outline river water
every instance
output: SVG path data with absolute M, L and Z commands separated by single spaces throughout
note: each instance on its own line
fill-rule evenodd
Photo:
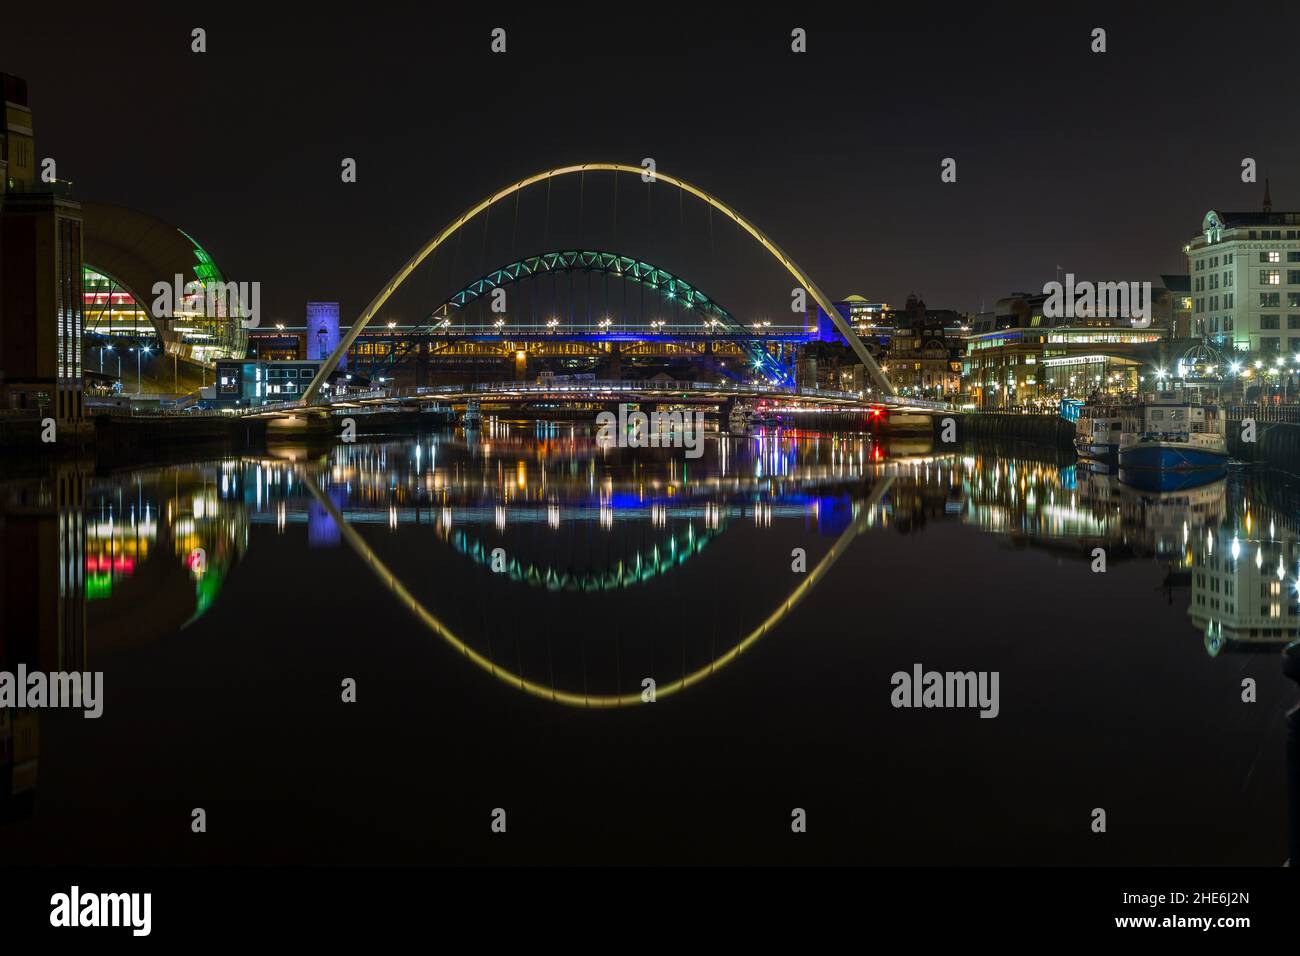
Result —
M 490 420 L 479 430 L 347 445 L 107 472 L 69 463 L 44 476 L 3 482 L 3 666 L 103 672 L 103 717 L 86 720 L 78 710 L 11 711 L 0 788 L 0 859 L 9 862 L 855 862 L 889 864 L 1280 864 L 1286 857 L 1285 713 L 1296 701 L 1277 652 L 1296 631 L 1298 482 L 1242 467 L 1173 493 L 1146 491 L 1029 449 L 937 452 L 925 442 L 880 443 L 867 436 L 786 432 L 709 437 L 698 460 L 677 449 L 600 449 L 590 431 L 566 424 Z M 975 706 L 897 707 L 896 676 L 915 671 L 997 673 L 996 717 Z

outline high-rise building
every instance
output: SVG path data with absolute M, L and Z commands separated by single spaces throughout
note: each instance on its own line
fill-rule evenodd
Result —
M 1263 205 L 1259 212 L 1206 212 L 1200 233 L 1184 246 L 1189 261 L 1192 302 L 1192 335 L 1207 335 L 1218 347 L 1281 357 L 1300 353 L 1300 212 L 1273 212 L 1267 180 Z

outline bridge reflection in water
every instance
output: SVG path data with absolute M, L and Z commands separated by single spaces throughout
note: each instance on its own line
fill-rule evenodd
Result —
M 417 542 L 417 555 L 439 547 L 493 583 L 538 593 L 595 594 L 641 588 L 673 575 L 699 585 L 692 565 L 740 522 L 759 530 L 792 522 L 814 525 L 806 573 L 790 575 L 788 592 L 770 594 L 766 615 L 657 690 L 666 697 L 701 681 L 777 627 L 826 576 L 857 537 L 870 530 L 915 533 L 935 522 L 958 522 L 1000 536 L 1009 546 L 1087 562 L 1103 546 L 1111 565 L 1154 560 L 1164 568 L 1165 600 L 1186 593 L 1189 625 L 1201 633 L 1211 655 L 1297 639 L 1296 582 L 1300 562 L 1297 496 L 1285 483 L 1221 477 L 1179 492 L 1143 492 L 1074 464 L 1002 456 L 918 453 L 895 456 L 868 438 L 781 433 L 738 440 L 717 436 L 699 463 L 675 457 L 673 450 L 598 449 L 590 433 L 571 425 L 495 423 L 481 435 L 449 433 L 416 441 L 339 446 L 322 458 L 290 455 L 141 470 L 122 480 L 90 480 L 84 504 L 85 541 L 83 593 L 93 608 L 90 644 L 137 643 L 190 625 L 213 605 L 262 526 L 282 535 L 305 524 L 310 548 L 346 544 L 421 623 L 473 663 L 514 687 L 557 703 L 605 708 L 641 701 L 640 690 L 577 690 L 548 685 L 492 660 L 463 623 L 465 595 L 428 597 L 424 578 L 413 586 L 409 546 L 382 557 L 382 532 L 423 525 L 432 533 Z M 78 511 L 74 498 L 56 512 L 66 516 Z
M 420 439 L 339 446 L 320 456 L 296 451 L 100 476 L 85 470 L 3 483 L 5 540 L 32 541 L 33 560 L 2 565 L 6 593 L 19 594 L 35 579 L 28 601 L 4 605 L 3 666 L 96 668 L 122 651 L 170 655 L 184 641 L 223 646 L 212 630 L 256 613 L 258 641 L 314 648 L 317 629 L 331 627 L 362 658 L 371 652 L 368 616 L 383 622 L 386 652 L 407 654 L 428 632 L 454 654 L 421 658 L 440 673 L 403 674 L 404 680 L 496 707 L 501 696 L 521 695 L 560 707 L 608 711 L 642 703 L 643 677 L 656 679 L 656 699 L 679 711 L 688 698 L 731 701 L 745 685 L 783 686 L 770 665 L 816 667 L 832 619 L 849 642 L 897 642 L 898 635 L 876 630 L 882 607 L 898 595 L 859 575 L 874 562 L 903 561 L 919 535 L 933 535 L 960 555 L 947 566 L 917 572 L 984 580 L 986 541 L 1017 552 L 1019 567 L 1076 561 L 1083 581 L 1095 547 L 1104 547 L 1115 583 L 1145 575 L 1155 586 L 1129 587 L 1130 600 L 1177 606 L 1168 621 L 1175 644 L 1160 650 L 1133 634 L 1149 657 L 1196 661 L 1188 681 L 1237 670 L 1243 653 L 1274 650 L 1295 637 L 1300 498 L 1294 483 L 1236 473 L 1174 492 L 1143 492 L 1069 462 L 991 453 L 939 454 L 924 444 L 884 446 L 866 437 L 779 432 L 738 440 L 710 433 L 703 459 L 688 462 L 674 449 L 599 449 L 590 431 L 568 424 L 493 422 L 480 433 L 449 431 Z M 24 814 L 40 781 L 41 727 L 58 716 L 30 713 L 8 722 L 3 815 Z M 265 602 L 287 588 L 315 589 L 318 574 L 348 589 Z M 807 572 L 789 570 L 791 543 L 807 549 Z M 988 593 L 1014 594 L 1021 581 L 993 578 Z M 372 573 L 348 577 L 356 555 Z M 375 606 L 390 599 L 400 614 Z

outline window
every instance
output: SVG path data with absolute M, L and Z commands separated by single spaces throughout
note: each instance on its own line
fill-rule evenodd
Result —
M 1287 256 L 1287 263 L 1300 263 L 1300 251 L 1288 251 Z
M 1275 308 L 1280 306 L 1280 293 L 1260 293 L 1259 300 L 1259 304 L 1261 308 Z
M 1289 292 L 1287 295 L 1287 304 L 1289 308 L 1300 308 L 1300 292 Z
M 1275 330 L 1279 328 L 1279 315 L 1260 315 L 1260 328 L 1264 330 Z
M 1280 338 L 1275 336 L 1269 337 L 1262 337 L 1260 339 L 1260 351 L 1266 353 L 1280 353 Z
M 1296 285 L 1300 285 L 1300 269 L 1288 270 L 1287 275 L 1287 284 Z
M 1267 251 L 1259 253 L 1259 261 L 1262 263 L 1275 263 L 1280 262 L 1280 253 L 1277 251 Z
M 1260 270 L 1260 277 L 1259 282 L 1263 285 L 1281 285 L 1280 274 L 1280 270 Z
M 1288 314 L 1287 319 L 1287 329 L 1294 330 L 1300 329 L 1300 314 Z

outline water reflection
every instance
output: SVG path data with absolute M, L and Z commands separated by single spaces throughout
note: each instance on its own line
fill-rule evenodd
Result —
M 1103 547 L 1112 574 L 1154 566 L 1163 585 L 1149 590 L 1151 604 L 1177 603 L 1186 641 L 1203 660 L 1239 650 L 1270 649 L 1300 637 L 1297 608 L 1299 494 L 1294 483 L 1239 471 L 1187 487 L 1145 489 L 1075 463 L 996 453 L 939 454 L 924 441 L 890 447 L 863 436 L 779 431 L 738 439 L 712 434 L 701 459 L 688 461 L 675 449 L 600 449 L 590 431 L 568 424 L 489 421 L 479 430 L 338 447 L 321 456 L 303 450 L 102 475 L 69 467 L 42 478 L 3 483 L 2 668 L 91 669 L 108 654 L 181 636 L 226 601 L 257 611 L 272 642 L 281 622 L 309 631 L 330 623 L 306 602 L 286 601 L 283 613 L 250 597 L 247 566 L 263 550 L 282 562 L 285 590 L 312 588 L 312 573 L 292 563 L 345 565 L 365 602 L 394 601 L 421 632 L 454 649 L 458 680 L 475 693 L 519 693 L 569 707 L 604 709 L 641 703 L 643 674 L 658 675 L 658 700 L 697 686 L 704 695 L 719 671 L 744 672 L 744 653 L 761 640 L 797 641 L 813 615 L 855 616 L 842 608 L 807 610 L 836 564 L 852 551 L 905 555 L 910 542 L 954 532 L 967 542 L 991 538 L 1033 561 L 1087 563 Z M 30 812 L 40 764 L 40 713 L 0 713 L 4 763 L 0 799 L 10 817 Z M 952 544 L 952 561 L 921 573 L 976 578 L 993 572 L 969 561 L 976 548 Z M 862 602 L 927 600 L 922 591 L 881 595 L 866 587 Z M 992 575 L 986 614 L 1016 582 Z M 792 572 L 792 543 L 807 551 L 805 569 Z
M 955 522 L 1007 538 L 1009 544 L 1090 560 L 1095 548 L 1104 547 L 1111 562 L 1148 558 L 1165 565 L 1169 590 L 1188 589 L 1188 615 L 1213 652 L 1245 643 L 1276 643 L 1297 638 L 1295 491 L 1263 477 L 1212 476 L 1196 487 L 1148 491 L 1082 466 L 995 454 L 897 454 L 867 437 L 778 432 L 740 440 L 715 437 L 704 459 L 688 462 L 674 449 L 599 449 L 589 432 L 569 424 L 488 421 L 482 433 L 451 433 L 410 441 L 340 446 L 315 459 L 300 454 L 170 466 L 105 477 L 80 472 L 5 484 L 7 573 L 18 574 L 14 546 L 24 534 L 56 540 L 46 581 L 58 583 L 58 599 L 89 602 L 94 645 L 108 648 L 185 628 L 220 600 L 223 584 L 250 546 L 250 529 L 264 527 L 280 537 L 305 524 L 310 549 L 339 548 L 345 526 L 396 532 L 410 525 L 429 528 L 419 548 L 440 546 L 489 572 L 542 591 L 588 592 L 631 588 L 684 569 L 739 520 L 761 531 L 795 520 L 833 541 L 856 524 L 858 532 L 920 533 L 933 522 Z M 34 608 L 10 604 L 5 613 L 44 619 Z M 83 617 L 78 611 L 57 617 L 64 628 Z M 31 598 L 49 604 L 57 599 L 52 589 Z

